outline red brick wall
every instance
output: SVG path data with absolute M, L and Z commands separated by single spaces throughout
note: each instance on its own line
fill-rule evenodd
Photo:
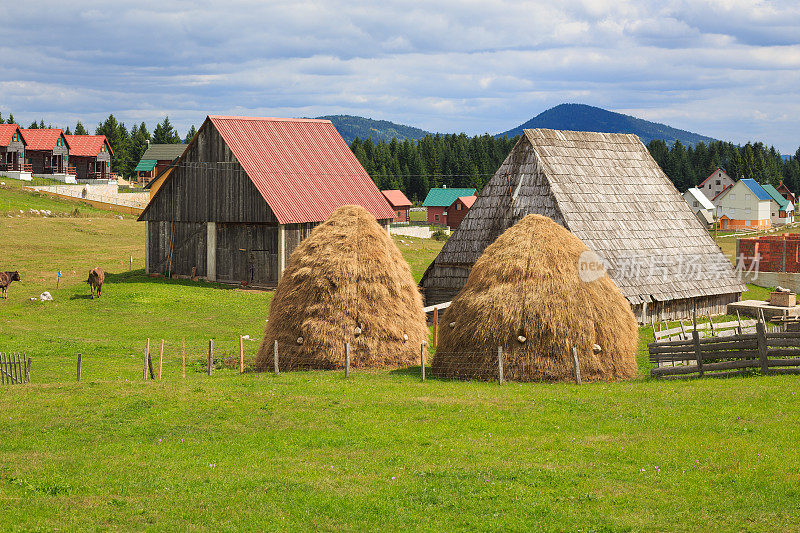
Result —
M 448 209 L 448 214 L 447 218 L 449 223 L 450 228 L 454 230 L 458 227 L 463 219 L 466 215 L 468 211 L 467 206 L 457 201 Z M 461 210 L 457 210 L 457 204 L 461 204 Z
M 443 207 L 433 206 L 435 207 L 427 207 L 427 219 L 428 223 L 435 223 L 440 224 L 447 225 L 447 216 L 443 215 L 447 208 Z M 436 215 L 438 215 L 438 220 L 436 220 Z
M 779 236 L 764 236 L 756 238 L 744 239 L 739 239 L 739 255 L 743 257 L 743 265 L 745 269 L 751 268 L 756 252 L 760 256 L 758 270 L 766 272 L 787 272 L 800 273 L 800 234 L 793 233 Z M 783 270 L 784 260 L 784 240 L 786 253 L 785 262 L 785 270 Z

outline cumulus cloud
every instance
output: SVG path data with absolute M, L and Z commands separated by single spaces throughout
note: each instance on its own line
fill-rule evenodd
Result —
M 143 120 L 152 124 L 166 113 L 183 130 L 212 113 L 284 116 L 312 116 L 342 113 L 392 120 L 436 131 L 499 132 L 510 128 L 561 102 L 585 102 L 736 142 L 759 139 L 792 153 L 799 142 L 795 122 L 800 82 L 800 7 L 796 2 L 739 0 L 620 1 L 616 0 L 514 1 L 503 0 L 416 2 L 390 0 L 379 3 L 346 1 L 164 0 L 119 1 L 73 0 L 66 9 L 62 0 L 5 3 L 0 10 L 6 24 L 0 54 L 10 60 L 0 63 L 0 111 L 26 122 L 41 118 L 58 125 L 100 121 L 111 112 L 129 124 Z

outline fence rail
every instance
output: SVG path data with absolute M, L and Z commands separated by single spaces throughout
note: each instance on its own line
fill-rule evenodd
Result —
M 659 341 L 648 344 L 650 361 L 656 366 L 651 371 L 652 377 L 723 377 L 746 374 L 758 370 L 762 374 L 800 373 L 800 332 L 768 331 L 763 321 L 755 325 L 756 333 L 739 333 L 728 336 L 700 338 L 700 331 L 692 330 L 690 339 Z
M 30 383 L 30 378 L 31 358 L 27 358 L 23 355 L 18 353 L 13 354 L 0 352 L 0 384 L 13 384 Z

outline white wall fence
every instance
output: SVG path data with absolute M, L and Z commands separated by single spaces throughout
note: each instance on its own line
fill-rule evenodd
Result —
M 120 193 L 118 185 L 114 184 L 101 184 L 56 185 L 34 186 L 28 187 L 29 189 L 45 193 L 49 193 L 81 199 L 102 202 L 122 206 L 143 209 L 148 203 L 150 199 L 150 192 L 136 193 Z

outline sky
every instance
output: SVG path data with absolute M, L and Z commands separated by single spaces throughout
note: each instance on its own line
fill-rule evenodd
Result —
M 11 112 L 24 126 L 39 118 L 60 128 L 80 120 L 92 128 L 111 113 L 129 126 L 144 121 L 151 128 L 167 114 L 183 136 L 191 124 L 199 126 L 208 114 L 295 117 L 347 114 L 382 119 L 440 132 L 497 133 L 510 129 L 559 103 L 586 103 L 737 143 L 760 141 L 792 154 L 800 143 L 800 1 L 622 1 L 618 0 L 415 2 L 196 0 L 69 0 L 0 1 L 4 37 L 0 45 L 0 111 L 6 119 Z

